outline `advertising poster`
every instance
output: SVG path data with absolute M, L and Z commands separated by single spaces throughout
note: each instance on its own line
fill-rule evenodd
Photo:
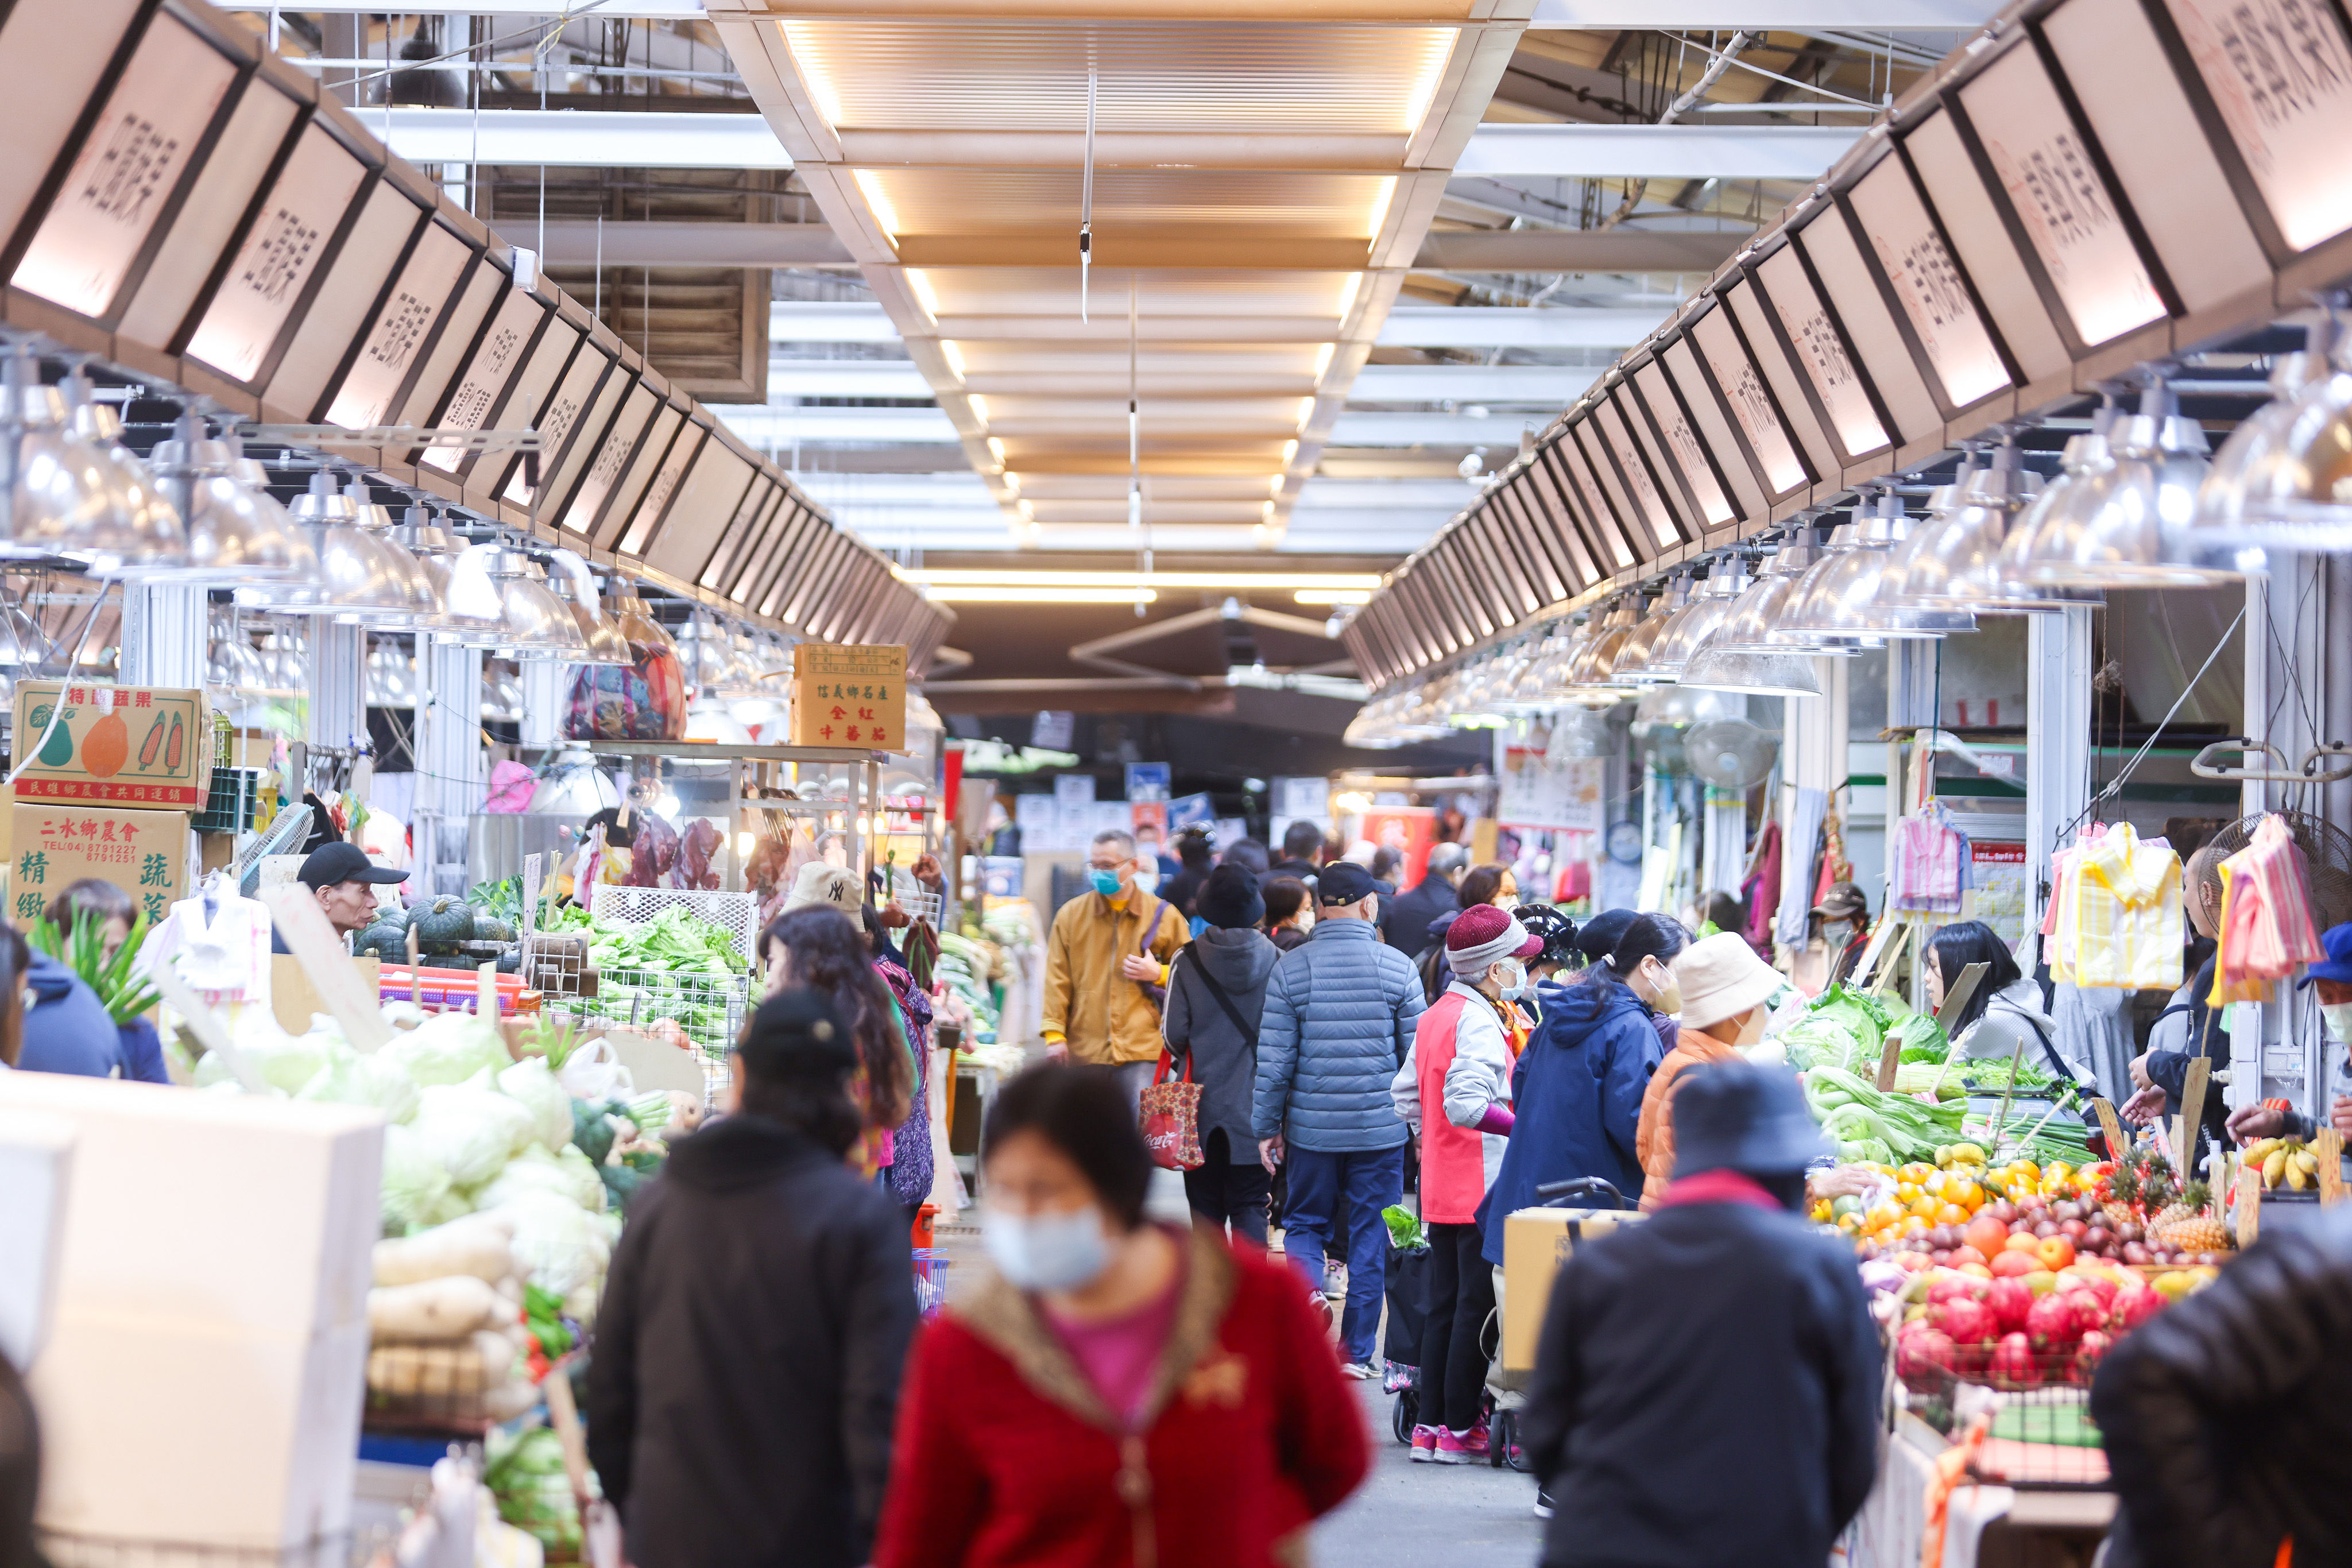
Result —
M 1601 828 L 1602 793 L 1606 758 L 1549 756 L 1545 751 L 1532 747 L 1505 747 L 1496 811 L 1497 821 L 1513 826 L 1596 832 Z
M 1363 835 L 1376 845 L 1396 849 L 1403 859 L 1396 884 L 1401 892 L 1417 885 L 1424 877 L 1428 855 L 1435 841 L 1435 814 L 1433 809 L 1416 807 L 1374 807 L 1363 815 Z

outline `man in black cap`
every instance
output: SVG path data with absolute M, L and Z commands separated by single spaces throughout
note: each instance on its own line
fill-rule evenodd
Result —
M 589 1456 L 626 1527 L 628 1562 L 652 1568 L 784 1563 L 845 1568 L 868 1562 L 888 1474 L 900 1370 L 917 1319 L 903 1208 L 844 1163 L 863 1122 L 847 1085 L 859 1062 L 853 1036 L 820 994 L 795 986 L 761 1004 L 734 1052 L 734 1113 L 674 1145 L 663 1174 L 639 1193 L 615 1250 L 601 1307 L 588 1396 Z
M 1691 1069 L 1678 1082 L 1673 1102 L 1677 1137 L 1675 1174 L 1650 1218 L 1579 1244 L 1558 1271 L 1523 1416 L 1528 1454 L 1543 1491 L 1538 1512 L 1558 1519 L 1546 1534 L 1542 1568 L 1617 1568 L 1634 1563 L 1740 1564 L 1740 1568 L 1819 1568 L 1874 1481 L 1883 1356 L 1850 1247 L 1801 1219 L 1806 1166 L 1826 1150 L 1792 1073 L 1736 1061 Z
M 1267 983 L 1259 1031 L 1252 1124 L 1267 1170 L 1287 1165 L 1284 1253 L 1315 1290 L 1325 1284 L 1325 1247 L 1345 1237 L 1349 1285 L 1342 1328 L 1342 1359 L 1351 1376 L 1371 1377 L 1388 1241 L 1379 1211 L 1402 1200 L 1404 1148 L 1410 1135 L 1389 1091 L 1426 1007 L 1420 978 L 1403 955 L 1381 942 L 1373 924 L 1379 894 L 1368 870 L 1344 860 L 1322 869 L 1315 893 L 1318 916 L 1308 940 L 1278 960 Z
M 378 907 L 375 886 L 398 884 L 407 880 L 409 873 L 375 864 L 358 845 L 336 841 L 310 852 L 298 871 L 296 879 L 311 890 L 339 937 L 365 928 L 373 921 Z M 289 953 L 282 936 L 272 929 L 272 952 Z
M 1822 904 L 1810 909 L 1810 917 L 1820 922 L 1820 935 L 1827 941 L 1831 955 L 1828 977 L 1829 984 L 1841 983 L 1852 974 L 1868 946 L 1871 932 L 1870 912 L 1866 896 L 1856 883 L 1843 882 L 1832 884 Z

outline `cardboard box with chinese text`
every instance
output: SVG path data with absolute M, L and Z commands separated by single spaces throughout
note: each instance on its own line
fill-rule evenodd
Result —
M 906 645 L 838 645 L 803 643 L 793 649 L 793 743 L 814 747 L 845 747 L 889 752 L 903 750 L 906 743 Z
M 128 810 L 101 801 L 14 804 L 10 810 L 8 913 L 20 926 L 37 918 L 64 886 L 84 878 L 98 878 L 125 890 L 152 925 L 165 918 L 171 904 L 186 897 L 192 821 L 187 812 Z
M 202 689 L 129 687 L 90 682 L 23 681 L 16 686 L 13 709 L 16 764 L 23 765 L 14 790 L 19 800 L 105 802 L 156 810 L 198 811 L 205 805 L 214 758 L 211 710 Z

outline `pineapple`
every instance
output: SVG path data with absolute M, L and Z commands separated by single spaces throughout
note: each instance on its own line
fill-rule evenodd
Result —
M 2191 1180 L 2183 1190 L 2180 1201 L 2168 1207 L 2164 1215 L 2152 1223 L 2151 1231 L 2168 1249 L 2190 1253 L 2218 1252 L 2228 1249 L 2231 1244 L 2228 1231 L 2216 1213 L 2210 1211 L 2211 1197 L 2206 1183 Z

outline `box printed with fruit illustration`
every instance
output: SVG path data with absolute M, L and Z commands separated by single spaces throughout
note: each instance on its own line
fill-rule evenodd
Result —
M 16 779 L 16 795 L 24 800 L 105 801 L 160 810 L 199 810 L 205 805 L 213 762 L 209 705 L 202 690 L 130 687 L 100 684 L 26 681 L 16 687 L 14 715 L 16 745 L 33 750 L 32 759 Z

